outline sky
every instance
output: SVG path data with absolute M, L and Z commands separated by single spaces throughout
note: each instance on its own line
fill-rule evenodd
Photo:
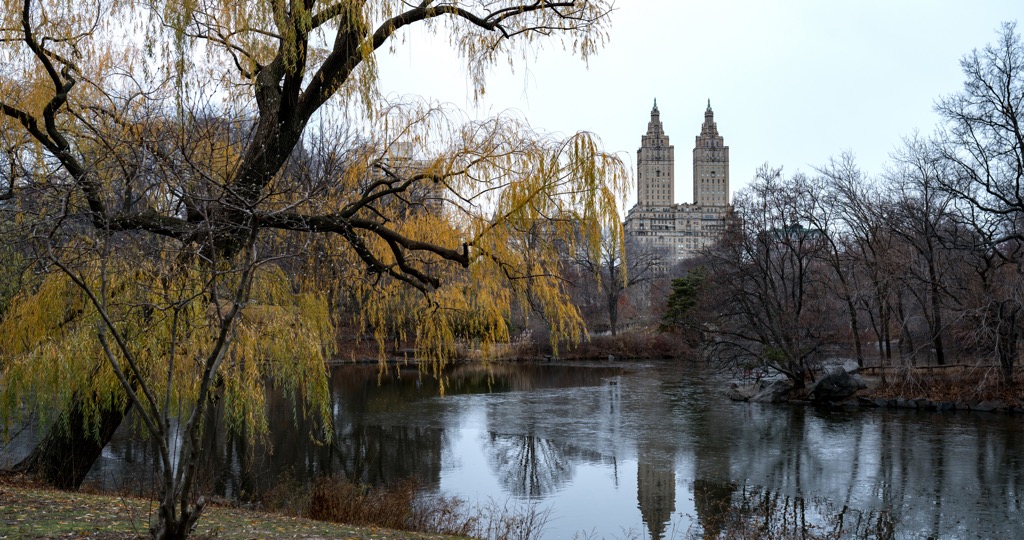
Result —
M 1024 32 L 1024 0 L 624 0 L 617 0 L 611 21 L 610 42 L 587 63 L 553 45 L 512 72 L 505 66 L 495 68 L 487 80 L 485 97 L 475 104 L 462 61 L 449 50 L 447 39 L 408 31 L 392 53 L 379 58 L 381 90 L 390 96 L 415 95 L 454 105 L 480 118 L 512 110 L 539 131 L 566 135 L 587 130 L 599 136 L 606 150 L 618 153 L 634 173 L 636 154 L 655 99 L 676 155 L 675 202 L 692 202 L 692 148 L 709 98 L 719 130 L 730 150 L 730 188 L 734 193 L 749 183 L 759 165 L 783 166 L 785 173 L 807 172 L 844 152 L 851 151 L 866 174 L 878 175 L 904 136 L 932 133 L 940 120 L 933 110 L 936 99 L 961 90 L 964 79 L 958 62 L 964 55 L 995 41 L 1002 21 L 1019 21 L 1018 33 Z M 635 184 L 624 208 L 635 204 Z

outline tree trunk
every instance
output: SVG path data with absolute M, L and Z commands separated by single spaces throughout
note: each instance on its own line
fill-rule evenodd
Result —
M 884 358 L 891 363 L 892 357 L 891 321 L 891 306 L 885 306 L 885 312 L 881 322 L 884 336 Z
M 899 319 L 900 329 L 900 348 L 901 356 L 909 353 L 911 360 L 911 365 L 916 365 L 916 346 L 913 339 L 912 333 L 907 323 L 907 316 L 903 307 L 903 302 L 901 297 L 897 297 L 897 315 Z
M 608 295 L 608 306 L 610 329 L 611 333 L 613 336 L 617 335 L 617 324 L 618 312 L 617 308 L 618 300 L 617 294 L 616 296 Z
M 162 507 L 160 513 L 161 518 L 157 526 L 151 529 L 151 535 L 154 540 L 186 540 L 189 536 L 197 521 L 201 515 L 205 505 L 204 499 L 200 498 L 195 508 L 190 511 L 185 512 L 180 516 L 175 515 L 173 502 L 170 503 L 172 507 L 170 511 Z
M 864 361 L 860 336 L 859 321 L 858 322 L 857 310 L 852 298 L 847 293 L 846 297 L 846 301 L 848 309 L 848 313 L 850 318 L 851 330 L 855 348 L 856 359 L 858 367 L 864 368 Z
M 999 319 L 996 323 L 998 328 L 997 347 L 1002 376 L 1002 382 L 1008 388 L 1013 385 L 1014 365 L 1018 350 L 1018 340 L 1019 334 L 1017 322 L 1019 312 L 1017 308 L 1013 306 L 1000 304 L 999 309 Z
M 943 327 L 941 309 L 939 283 L 934 261 L 929 257 L 929 278 L 931 281 L 929 290 L 931 306 L 933 313 L 931 320 L 933 324 L 932 329 L 932 340 L 935 351 L 935 358 L 937 365 L 941 366 L 945 365 L 945 354 L 942 337 Z
M 793 375 L 792 381 L 794 384 L 794 390 L 803 390 L 806 386 L 806 370 L 801 367 L 794 370 Z
M 94 463 L 99 457 L 130 409 L 130 402 L 124 409 L 115 409 L 101 412 L 98 437 L 85 430 L 86 423 L 80 400 L 75 398 L 70 409 L 64 413 L 67 418 L 67 427 L 60 421 L 52 425 L 28 456 L 14 466 L 14 471 L 30 475 L 58 489 L 72 490 L 78 489 Z

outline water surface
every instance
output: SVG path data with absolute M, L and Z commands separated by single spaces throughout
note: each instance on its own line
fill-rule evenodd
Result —
M 866 410 L 823 410 L 810 407 L 733 403 L 722 396 L 723 381 L 688 364 L 654 362 L 641 364 L 526 365 L 459 366 L 446 373 L 446 393 L 441 397 L 438 381 L 409 367 L 380 376 L 376 366 L 347 365 L 333 370 L 335 440 L 329 445 L 317 444 L 283 399 L 272 400 L 271 439 L 254 453 L 241 440 L 212 425 L 206 432 L 211 452 L 207 487 L 224 496 L 246 499 L 276 487 L 299 485 L 318 475 L 342 475 L 357 481 L 380 484 L 414 475 L 430 490 L 474 501 L 537 505 L 550 511 L 545 538 L 679 538 L 691 534 L 713 538 L 730 526 L 756 527 L 761 519 L 822 532 L 841 527 L 847 537 L 884 538 L 1024 538 L 1021 497 L 1024 492 L 1024 425 L 1019 417 L 993 414 Z M 114 490 L 145 481 L 149 450 L 129 433 L 120 433 L 87 481 Z

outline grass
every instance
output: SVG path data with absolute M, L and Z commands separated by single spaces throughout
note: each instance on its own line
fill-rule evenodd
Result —
M 1010 405 L 1024 402 L 1024 373 L 1017 369 L 1014 384 L 1008 386 L 1003 383 L 1000 370 L 991 367 L 951 366 L 947 368 L 927 367 L 892 369 L 886 373 L 886 383 L 878 385 L 870 395 L 874 397 L 893 398 L 899 397 L 912 398 L 923 397 L 935 402 L 951 402 L 991 400 L 1000 400 Z
M 76 538 L 81 539 L 128 539 L 148 536 L 148 519 L 157 506 L 147 499 L 51 490 L 16 481 L 6 480 L 0 484 L 0 539 Z M 193 538 L 242 539 L 264 539 L 271 540 L 301 538 L 376 539 L 449 539 L 458 537 L 395 530 L 371 526 L 361 527 L 319 521 L 298 517 L 258 512 L 223 506 L 208 506 L 198 523 Z

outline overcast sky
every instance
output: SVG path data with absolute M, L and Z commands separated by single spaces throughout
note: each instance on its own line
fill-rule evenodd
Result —
M 447 51 L 447 39 L 434 42 L 420 35 L 408 35 L 394 54 L 380 60 L 382 90 L 387 94 L 416 95 L 456 105 L 479 117 L 515 109 L 538 130 L 566 134 L 586 129 L 598 135 L 607 150 L 619 152 L 635 172 L 635 155 L 656 97 L 665 130 L 676 149 L 676 202 L 692 202 L 692 148 L 710 98 L 719 130 L 730 149 L 731 188 L 733 193 L 747 184 L 761 163 L 783 166 L 788 173 L 810 170 L 849 149 L 868 174 L 879 174 L 900 139 L 915 132 L 931 133 L 939 120 L 932 109 L 936 98 L 961 89 L 960 57 L 995 40 L 1002 21 L 1024 21 L 1024 0 L 701 0 L 618 0 L 608 45 L 586 64 L 553 46 L 514 75 L 502 66 L 488 80 L 485 99 L 474 105 L 461 61 Z M 626 206 L 635 203 L 635 185 Z

